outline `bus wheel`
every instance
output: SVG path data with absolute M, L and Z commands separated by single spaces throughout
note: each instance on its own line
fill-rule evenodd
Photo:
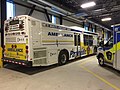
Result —
M 58 63 L 59 65 L 63 65 L 66 64 L 67 60 L 68 62 L 68 57 L 66 52 L 62 51 L 61 51 L 58 58 Z
M 99 57 L 98 60 L 100 66 L 104 66 L 104 61 L 103 57 Z

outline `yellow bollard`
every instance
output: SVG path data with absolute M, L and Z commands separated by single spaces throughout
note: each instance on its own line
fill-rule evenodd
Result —
M 3 66 L 2 57 L 2 47 L 0 47 L 0 68 L 4 67 Z

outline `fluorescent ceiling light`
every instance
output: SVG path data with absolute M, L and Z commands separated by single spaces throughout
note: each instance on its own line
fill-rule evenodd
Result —
M 110 18 L 103 18 L 102 21 L 110 21 L 112 19 Z
M 96 5 L 96 3 L 94 2 L 87 2 L 89 3 L 85 3 L 81 5 L 82 8 L 86 8 L 91 7 Z

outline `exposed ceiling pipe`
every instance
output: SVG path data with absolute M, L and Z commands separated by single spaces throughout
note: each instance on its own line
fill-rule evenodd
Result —
M 67 15 L 60 12 L 53 10 L 51 8 L 43 6 L 32 1 L 28 0 L 27 2 L 31 4 L 33 4 L 41 8 L 46 9 L 57 14 L 59 14 L 63 16 L 65 16 Z M 71 19 L 79 22 L 84 22 L 82 21 L 81 21 L 72 17 L 68 16 L 67 17 Z
M 36 3 L 29 0 L 27 2 L 31 4 L 35 5 L 41 8 L 48 10 L 57 14 L 59 14 L 65 16 L 66 16 L 66 15 L 60 12 L 58 12 L 54 10 L 50 9 L 52 8 L 46 7 Z
M 38 1 L 50 6 L 55 8 L 59 10 L 60 12 L 61 10 L 63 14 L 64 13 L 68 15 L 71 15 L 72 13 L 68 11 L 64 10 L 59 7 L 58 7 L 55 5 L 50 3 L 43 0 L 38 0 Z

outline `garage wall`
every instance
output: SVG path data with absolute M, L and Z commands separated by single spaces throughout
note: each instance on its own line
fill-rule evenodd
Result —
M 30 10 L 28 8 L 15 4 L 15 14 L 16 16 L 20 15 L 24 15 L 28 13 L 27 12 Z
M 27 15 L 29 13 L 30 9 L 16 4 L 15 7 L 16 7 L 15 12 L 15 14 L 16 16 L 21 15 Z M 47 20 L 44 13 L 36 11 L 34 11 L 32 15 L 32 17 L 34 17 L 38 19 L 46 21 Z
M 32 15 L 32 17 L 34 17 L 41 20 L 46 21 L 47 21 L 47 18 L 45 14 L 37 11 L 34 11 Z
M 82 25 L 78 24 L 65 20 L 63 20 L 63 25 L 70 26 L 77 26 L 82 27 L 80 26 Z
M 15 7 L 16 7 L 15 12 L 15 14 L 16 16 L 21 15 L 25 15 L 26 14 L 27 15 L 29 13 L 30 9 L 26 7 L 16 4 Z M 47 17 L 46 17 L 45 13 L 34 10 L 33 15 L 32 13 L 32 17 L 34 17 L 41 20 L 46 21 L 47 21 Z M 71 22 L 67 20 L 64 20 L 63 18 L 63 25 L 70 26 L 80 26 L 82 25 L 78 24 Z M 56 24 L 60 24 L 60 20 L 59 17 L 60 16 L 56 17 Z

